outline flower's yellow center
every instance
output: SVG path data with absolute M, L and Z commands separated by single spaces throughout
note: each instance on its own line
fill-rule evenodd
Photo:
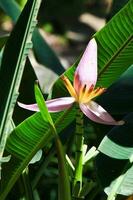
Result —
M 89 87 L 86 85 L 82 85 L 79 87 L 79 91 L 77 93 L 75 89 L 69 80 L 66 76 L 62 75 L 61 78 L 63 80 L 66 87 L 72 97 L 74 97 L 76 102 L 83 103 L 87 103 L 92 99 L 98 96 L 104 92 L 105 90 L 105 88 L 99 87 L 95 89 L 94 90 L 94 86 L 92 83 L 91 87 Z

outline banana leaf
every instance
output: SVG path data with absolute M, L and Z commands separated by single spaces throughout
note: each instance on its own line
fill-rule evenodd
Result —
M 95 40 L 96 39 L 98 46 L 98 75 L 97 86 L 108 87 L 115 81 L 119 78 L 122 73 L 130 66 L 132 65 L 133 61 L 133 25 L 132 27 L 133 21 L 133 0 L 130 0 L 101 30 L 94 35 Z M 61 80 L 57 80 L 54 85 L 53 90 L 53 97 L 66 95 L 66 90 Z M 73 76 L 75 69 L 77 66 L 79 59 L 78 59 L 76 63 L 65 72 L 65 74 L 72 82 L 73 80 Z
M 133 0 L 130 0 L 128 4 L 115 16 L 112 19 L 103 29 L 94 35 L 97 41 L 98 45 L 98 56 L 99 70 L 98 81 L 97 85 L 109 86 L 132 64 L 133 60 L 132 54 L 133 50 L 132 44 L 133 30 L 132 24 L 133 20 L 132 18 L 133 10 Z M 6 151 L 6 155 L 10 153 L 12 155 L 11 162 L 5 165 L 4 163 L 3 177 L 9 170 L 10 172 L 3 181 L 3 191 L 0 197 L 4 199 L 7 194 L 23 170 L 30 160 L 40 147 L 47 145 L 51 139 L 51 134 L 48 130 L 46 124 L 45 126 L 39 113 L 36 114 L 26 120 L 13 131 L 7 142 Z M 58 123 L 55 120 L 55 124 L 59 126 L 57 129 L 62 127 L 62 130 L 73 121 L 75 117 L 74 112 L 68 112 L 66 117 L 67 121 L 67 125 L 65 125 L 66 123 L 61 116 L 56 116 Z M 64 86 L 59 79 L 55 84 L 53 88 L 53 96 L 64 96 L 68 95 Z M 69 69 L 64 73 L 69 77 L 72 82 L 74 71 L 78 63 L 78 61 Z M 10 189 L 4 189 L 5 185 Z M 58 129 L 58 133 L 60 132 Z
M 33 42 L 33 46 L 36 57 L 39 63 L 52 70 L 57 74 L 59 75 L 64 72 L 64 69 L 58 58 L 54 52 L 46 42 L 39 32 L 40 31 L 36 28 L 34 32 L 32 40 Z M 0 6 L 4 11 L 6 14 L 10 16 L 13 21 L 16 22 L 20 14 L 21 13 L 20 8 L 18 4 L 15 0 L 1 0 L 0 2 Z
M 108 200 L 111 200 L 115 195 L 120 194 L 127 196 L 132 195 L 133 191 L 133 172 L 132 174 L 133 168 L 132 162 L 133 148 L 133 136 L 132 132 L 133 126 L 133 113 L 131 113 L 124 117 L 125 124 L 121 126 L 117 126 L 112 129 L 103 139 L 98 148 L 98 149 L 101 153 L 97 155 L 96 161 L 96 165 L 97 173 L 101 183 L 105 190 L 108 195 L 109 195 Z
M 7 141 L 5 156 L 11 154 L 11 158 L 10 162 L 7 163 L 2 165 L 2 174 L 0 198 L 1 200 L 5 199 L 5 198 L 12 187 L 24 169 L 28 164 L 37 151 L 41 148 L 42 148 L 46 147 L 53 138 L 53 135 L 50 128 L 49 129 L 49 124 L 44 121 L 39 111 L 38 113 L 36 113 L 32 116 L 28 118 L 18 126 L 17 126 L 11 134 Z M 53 113 L 52 116 L 55 126 L 59 135 L 74 119 L 75 117 L 75 110 L 73 107 L 74 110 L 69 110 L 59 113 Z

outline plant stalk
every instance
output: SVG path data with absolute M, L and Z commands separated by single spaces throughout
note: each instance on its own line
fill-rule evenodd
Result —
M 73 194 L 76 200 L 77 199 L 82 199 L 79 196 L 80 192 L 82 188 L 82 180 L 83 164 L 83 145 L 84 141 L 83 132 L 84 134 L 83 125 L 83 114 L 80 110 L 78 106 L 77 108 L 76 119 L 76 126 L 75 143 L 76 147 L 75 160 L 75 173 L 73 185 Z M 76 193 L 75 195 L 75 190 L 77 190 Z M 78 185 L 78 190 L 77 188 Z
M 64 199 L 65 200 L 71 200 L 70 191 L 70 185 L 68 177 L 68 173 L 66 163 L 65 155 L 63 147 L 59 137 L 55 129 L 53 132 L 53 133 L 55 136 L 55 142 L 57 154 L 58 159 L 59 173 L 59 180 L 58 195 L 58 199 L 60 200 Z M 63 195 L 62 193 L 63 190 Z

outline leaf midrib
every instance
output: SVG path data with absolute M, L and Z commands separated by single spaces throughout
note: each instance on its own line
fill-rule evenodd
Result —
M 16 64 L 16 68 L 12 82 L 9 93 L 5 109 L 3 118 L 1 126 L 2 130 L 1 128 L 1 133 L 3 133 L 5 129 L 5 127 L 7 123 L 7 120 L 9 113 L 10 108 L 11 110 L 13 97 L 14 96 L 14 92 L 16 92 L 16 90 L 14 91 L 18 77 L 19 72 L 21 69 L 22 62 L 23 60 L 24 52 L 26 45 L 26 44 L 28 40 L 27 36 L 29 35 L 30 30 L 32 22 L 33 15 L 35 19 L 34 13 L 36 12 L 34 8 L 35 8 L 37 3 L 39 4 L 39 2 L 34 1 L 32 7 L 32 8 L 28 21 L 25 34 L 24 35 L 22 43 L 20 50 L 19 56 Z M 20 67 L 18 67 L 20 63 L 21 63 Z M 11 103 L 9 103 L 10 101 Z M 25 59 L 26 61 L 26 58 Z
M 120 48 L 111 58 L 107 63 L 105 66 L 105 67 L 102 68 L 98 75 L 98 80 L 99 80 L 103 73 L 107 70 L 108 70 L 113 61 L 120 53 L 128 44 L 130 41 L 131 40 L 133 39 L 133 33 L 127 40 Z

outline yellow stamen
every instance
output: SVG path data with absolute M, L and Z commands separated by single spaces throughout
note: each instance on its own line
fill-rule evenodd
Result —
M 74 88 L 69 80 L 66 76 L 62 75 L 61 78 L 64 82 L 65 85 L 71 96 L 75 98 L 76 101 L 78 99 L 77 96 L 76 92 Z
M 81 102 L 83 97 L 86 90 L 86 85 L 82 85 L 80 88 L 79 94 L 78 101 Z
M 88 101 L 88 97 L 90 97 L 92 92 L 93 92 L 94 87 L 93 83 L 90 87 L 91 88 L 86 87 L 86 89 L 82 97 L 82 98 L 84 101 Z
M 105 88 L 98 87 L 97 89 L 94 89 L 94 85 L 93 84 L 88 88 L 89 87 L 85 84 L 86 85 L 80 85 L 80 84 L 79 82 L 80 87 L 79 85 L 79 95 L 77 95 L 77 94 L 74 87 L 73 86 L 69 80 L 66 76 L 62 75 L 61 78 L 64 82 L 65 85 L 71 96 L 75 98 L 75 102 L 76 101 L 80 103 L 87 103 L 92 99 L 102 94 L 105 90 Z
M 86 91 L 85 91 L 83 95 L 82 93 L 82 99 L 80 99 L 80 102 L 85 103 L 87 103 L 92 99 L 98 96 L 104 92 L 105 90 L 105 88 L 100 88 L 100 87 L 94 90 L 90 89 L 92 90 L 88 89 L 88 91 L 86 87 Z

